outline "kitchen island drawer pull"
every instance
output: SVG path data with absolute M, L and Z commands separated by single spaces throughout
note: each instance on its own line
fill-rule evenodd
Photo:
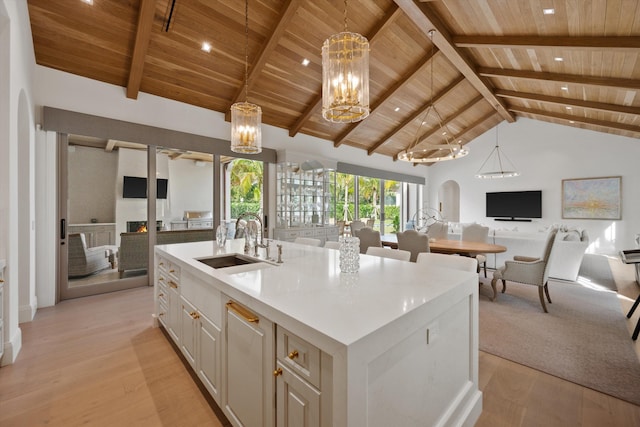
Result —
M 242 306 L 232 301 L 230 301 L 225 304 L 229 309 L 235 312 L 245 319 L 248 323 L 258 323 L 260 318 Z

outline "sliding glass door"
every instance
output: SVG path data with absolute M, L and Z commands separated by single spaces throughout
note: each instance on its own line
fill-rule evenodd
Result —
M 125 155 L 122 151 L 116 150 L 106 141 L 83 136 L 59 134 L 58 148 L 59 182 L 58 186 L 59 246 L 58 291 L 61 300 L 147 285 L 146 268 L 124 272 L 119 261 L 120 235 L 127 226 L 126 219 L 134 219 L 140 223 L 147 219 L 147 206 L 140 191 L 146 191 L 147 160 L 146 151 L 132 150 Z M 144 251 L 148 246 L 148 238 L 142 236 L 137 243 Z M 122 197 L 125 190 L 129 191 L 131 197 L 136 196 L 135 203 Z M 128 181 L 128 188 L 124 188 L 124 173 L 137 181 Z

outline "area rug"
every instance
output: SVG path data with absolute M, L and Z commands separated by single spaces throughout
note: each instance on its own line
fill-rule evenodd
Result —
M 608 258 L 606 256 L 593 254 L 585 254 L 578 273 L 578 282 L 587 284 L 592 283 L 597 286 L 603 287 L 616 292 L 617 287 L 613 276 L 611 270 Z
M 506 294 L 499 293 L 495 302 L 489 301 L 493 291 L 484 278 L 484 285 L 480 287 L 479 310 L 479 338 L 480 350 L 544 372 L 635 404 L 640 406 L 640 363 L 634 349 L 616 293 L 600 287 L 571 282 L 549 281 L 549 288 L 552 304 L 546 304 L 550 313 L 544 313 L 539 301 L 537 287 L 507 282 Z M 499 282 L 498 291 L 502 288 Z

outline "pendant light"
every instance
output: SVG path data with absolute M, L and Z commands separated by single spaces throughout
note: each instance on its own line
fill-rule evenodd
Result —
M 399 160 L 415 163 L 431 163 L 455 159 L 463 157 L 469 153 L 468 149 L 462 147 L 460 143 L 454 142 L 448 127 L 445 125 L 433 102 L 434 89 L 433 84 L 434 56 L 434 49 L 433 36 L 436 30 L 430 30 L 429 35 L 431 42 L 430 90 L 430 99 L 429 104 L 421 120 L 420 125 L 416 131 L 414 141 L 404 150 L 397 154 Z M 424 134 L 421 134 L 422 127 L 428 123 L 430 117 L 439 128 L 439 132 L 445 140 L 441 143 L 428 143 L 423 140 Z
M 513 164 L 503 152 L 501 152 L 498 142 L 498 129 L 499 125 L 495 126 L 496 132 L 496 145 L 475 175 L 476 178 L 489 179 L 513 177 L 517 177 L 521 174 L 516 171 Z
M 236 153 L 251 154 L 256 154 L 262 152 L 261 129 L 261 108 L 257 105 L 248 102 L 248 43 L 249 37 L 248 22 L 248 0 L 245 0 L 245 101 L 234 103 L 231 107 L 231 151 Z
M 369 41 L 360 34 L 348 32 L 347 27 L 347 0 L 344 0 L 344 31 L 329 37 L 324 43 L 322 48 L 323 84 L 322 89 L 323 101 L 322 114 L 325 119 L 331 122 L 344 123 L 361 121 L 370 114 L 369 97 Z

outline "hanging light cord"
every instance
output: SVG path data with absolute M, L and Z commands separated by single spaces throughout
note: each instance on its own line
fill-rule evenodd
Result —
M 248 47 L 249 35 L 248 26 L 249 22 L 248 15 L 248 0 L 245 0 L 245 102 L 248 102 Z
M 347 0 L 344 0 L 344 32 L 347 32 Z
M 433 98 L 434 88 L 433 84 L 434 68 L 434 55 L 435 57 L 434 49 L 433 36 L 436 30 L 430 30 L 428 34 L 431 41 L 430 76 L 430 95 L 429 104 L 422 118 L 420 125 L 416 131 L 413 145 L 408 148 L 410 149 L 415 148 L 419 143 L 419 132 L 428 117 L 430 111 L 433 110 L 440 129 L 445 128 L 447 135 L 445 135 L 445 141 L 449 146 L 449 130 L 447 126 L 443 126 L 442 119 L 439 113 L 433 104 Z M 454 149 L 450 147 L 448 152 L 453 153 Z

